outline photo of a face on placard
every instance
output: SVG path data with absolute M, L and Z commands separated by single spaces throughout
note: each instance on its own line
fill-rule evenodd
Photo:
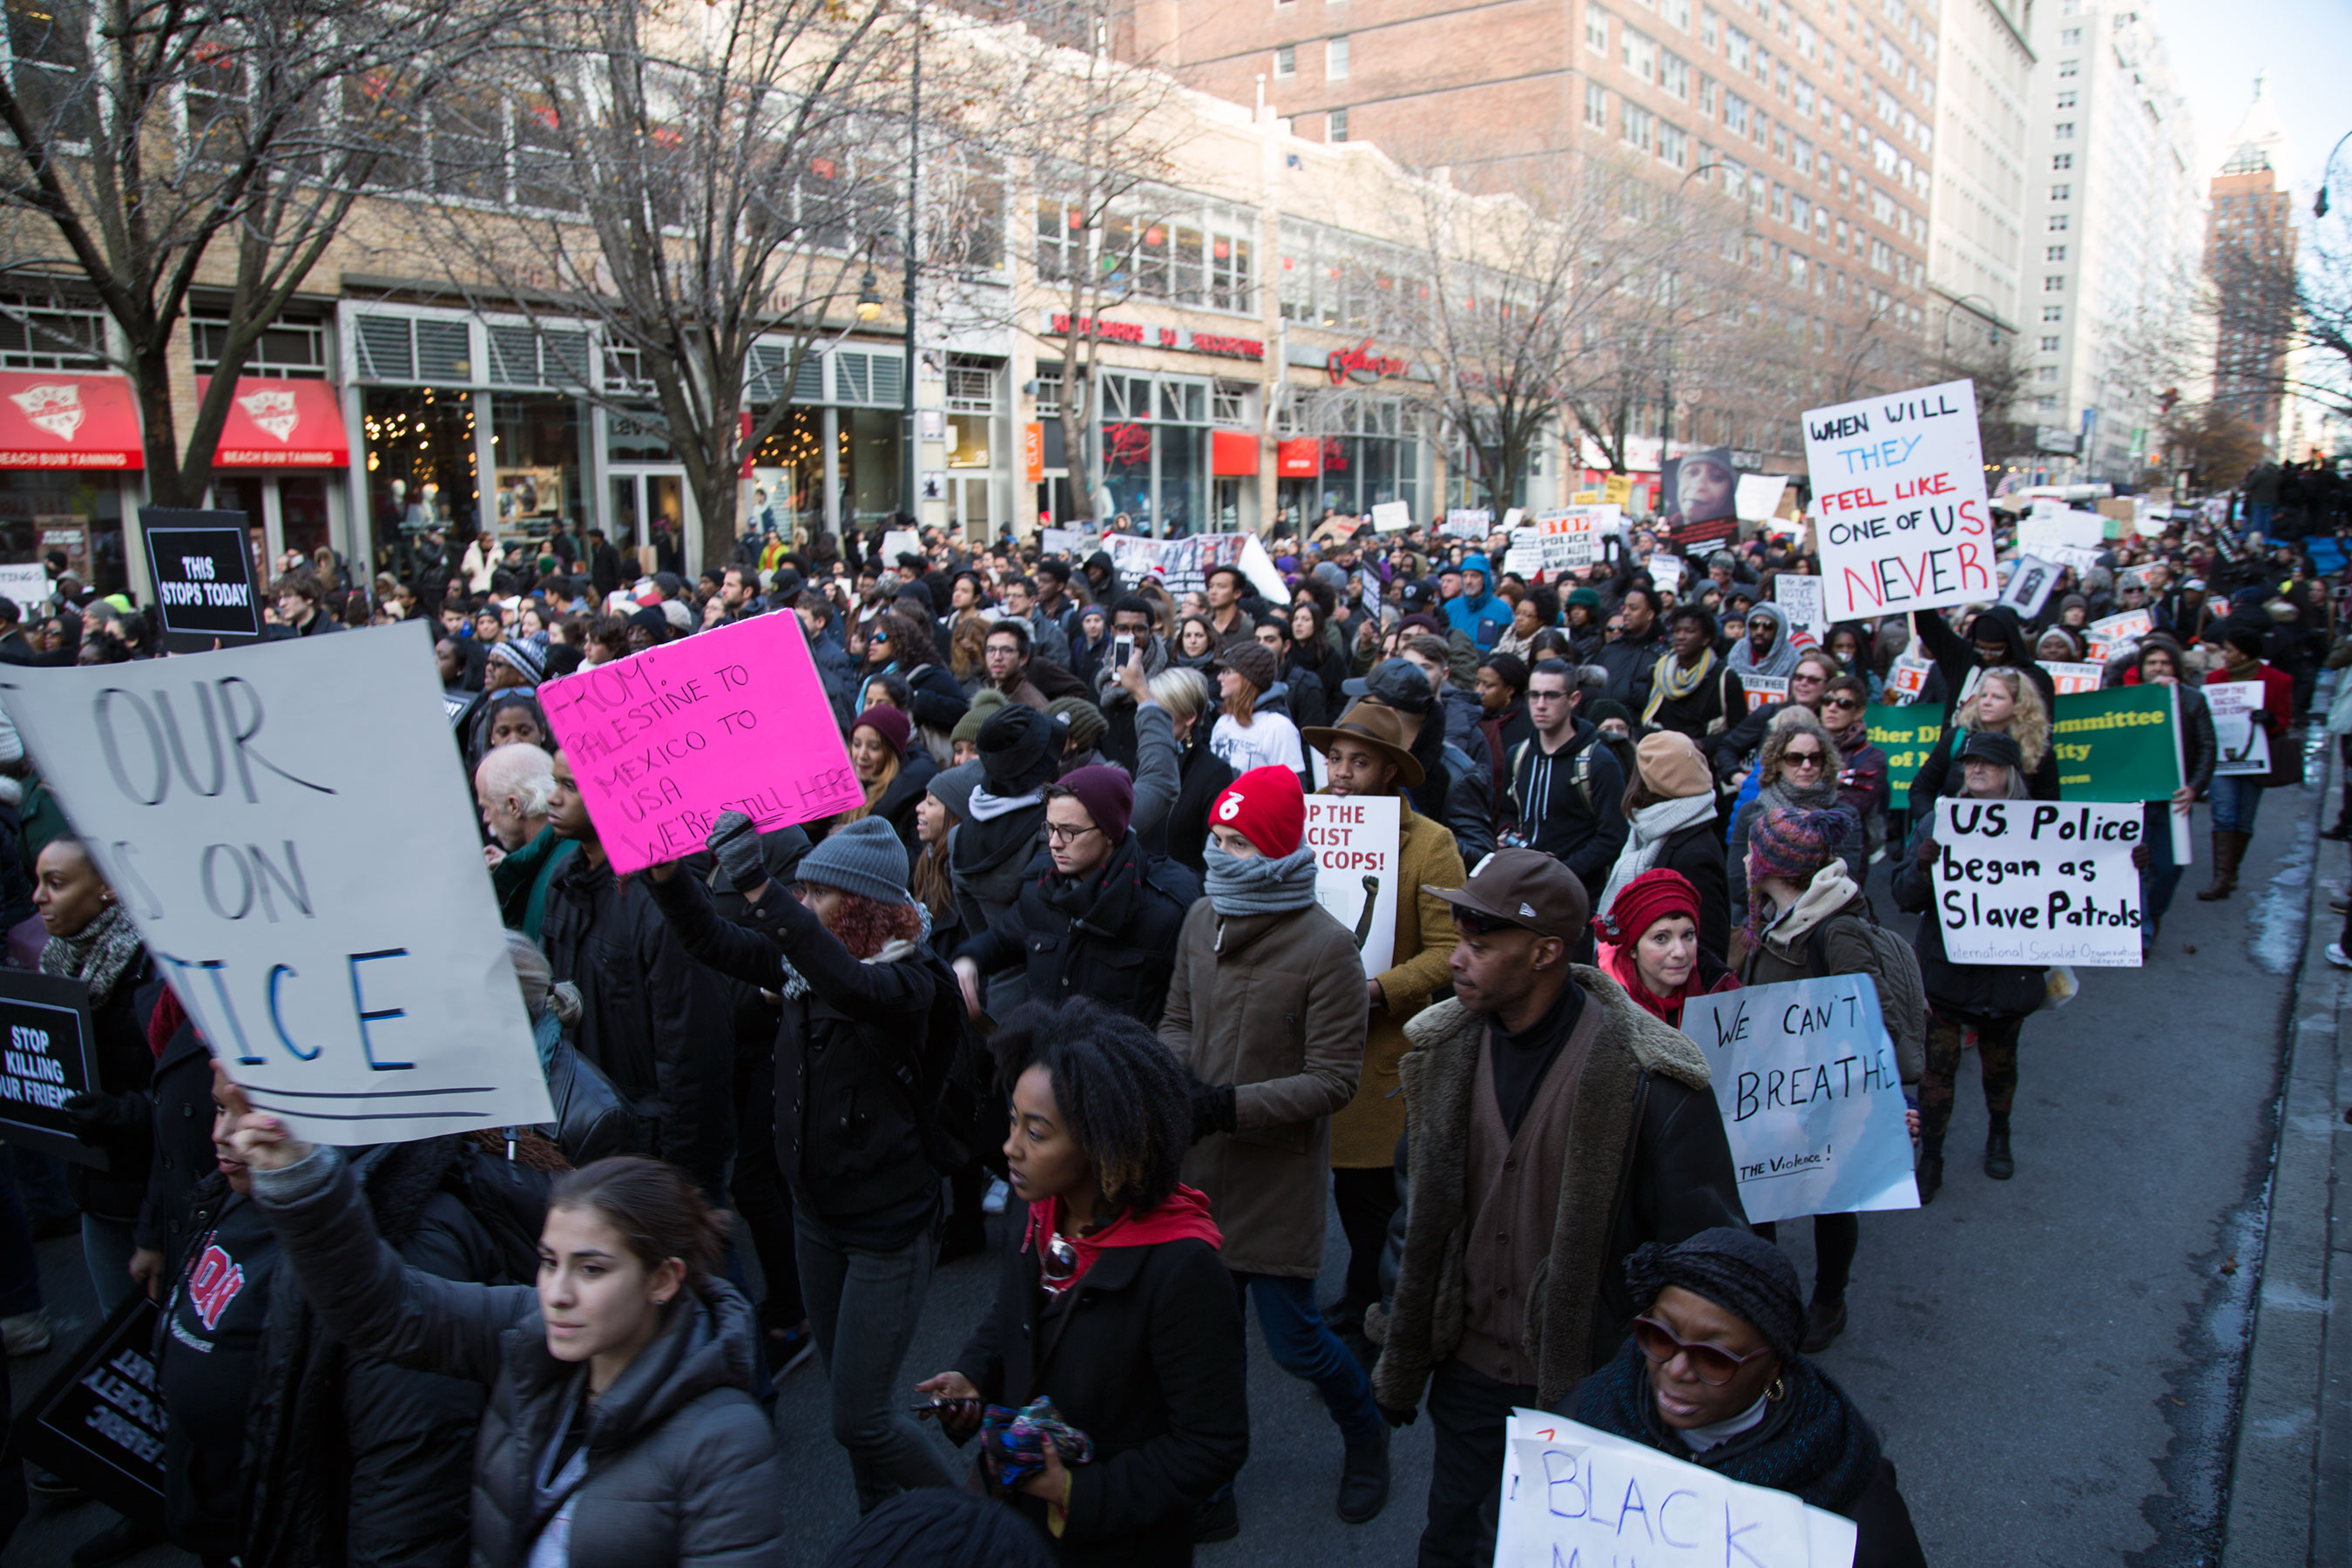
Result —
M 1688 537 L 1693 529 L 1705 538 L 1729 533 L 1736 513 L 1737 472 L 1728 448 L 1717 447 L 1667 459 L 1663 475 L 1662 506 L 1678 538 Z

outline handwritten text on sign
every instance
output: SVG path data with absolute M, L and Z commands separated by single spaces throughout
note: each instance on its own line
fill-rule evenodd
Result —
M 2143 919 L 2139 879 L 2131 854 L 2141 841 L 2142 807 L 2135 804 L 2063 804 L 1946 798 L 1941 801 L 1932 875 L 1935 919 L 1940 922 L 1947 954 L 1954 963 L 2138 967 Z
M 425 639 L 403 626 L 173 658 L 75 669 L 16 669 L 5 688 L 6 710 L 182 1004 L 256 1103 L 314 1142 L 375 1143 L 552 1118 L 543 1077 L 482 864 L 472 802 L 450 760 L 439 682 Z M 397 875 L 386 877 L 386 846 L 396 847 Z
M 1317 898 L 1321 906 L 1353 934 L 1367 977 L 1377 977 L 1393 966 L 1398 903 L 1401 815 L 1397 797 L 1343 797 L 1318 795 L 1308 796 L 1305 841 L 1318 855 Z
M 538 692 L 615 874 L 626 874 L 699 849 L 718 815 L 730 809 L 745 814 L 763 832 L 852 810 L 864 800 L 796 616 L 772 613 L 656 647 L 544 684 Z
M 1887 397 L 1865 399 L 1804 414 L 1807 459 L 1820 518 L 1817 537 L 1826 590 L 1828 617 L 1832 623 L 1992 598 L 1997 588 L 1972 381 L 1957 381 Z
M 1682 1028 L 1706 1055 L 1748 1218 L 1753 1223 L 1817 1214 L 1916 1207 L 1918 1204 L 1898 1068 L 1873 980 L 1865 974 L 1842 974 L 1761 986 L 1692 999 L 1685 1004 Z

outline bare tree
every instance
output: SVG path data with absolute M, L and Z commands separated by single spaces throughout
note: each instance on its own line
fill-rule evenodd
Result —
M 2221 246 L 2207 259 L 2215 294 L 2215 322 L 2221 347 L 2215 365 L 2218 395 L 2259 400 L 2299 396 L 2333 414 L 2352 416 L 2352 220 L 2340 211 L 2311 220 L 2302 230 L 2301 254 L 2264 254 L 2247 244 Z
M 441 0 L 434 5 L 353 6 L 320 0 L 55 0 L 11 12 L 14 65 L 0 76 L 0 265 L 28 297 L 98 301 L 115 330 L 105 343 L 65 339 L 43 348 L 104 358 L 127 373 L 140 406 L 150 491 L 161 505 L 197 505 L 211 482 L 212 460 L 240 373 L 259 339 L 328 252 L 366 188 L 406 185 L 410 174 L 397 152 L 410 124 L 453 79 L 478 65 L 518 8 L 510 0 Z M 173 404 L 170 365 L 192 301 L 200 292 L 223 319 L 208 347 L 216 366 L 183 441 Z M 37 337 L 60 335 L 42 311 L 17 312 Z
M 2207 493 L 2230 488 L 2264 459 L 2265 450 L 2263 434 L 2250 420 L 2219 401 L 2176 405 L 2162 419 L 2160 437 L 2169 468 L 2189 473 L 2189 493 Z

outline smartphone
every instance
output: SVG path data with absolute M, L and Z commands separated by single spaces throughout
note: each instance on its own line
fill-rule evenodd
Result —
M 1132 660 L 1136 641 L 1131 634 L 1118 635 L 1113 638 L 1113 668 L 1122 668 Z

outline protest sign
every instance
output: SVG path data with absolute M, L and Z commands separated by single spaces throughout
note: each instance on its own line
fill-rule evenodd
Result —
M 2100 552 L 2096 549 L 2052 543 L 2036 545 L 2036 553 L 2054 565 L 2073 570 L 2078 578 L 2098 565 Z
M 2131 856 L 2142 837 L 2142 807 L 2136 804 L 2086 804 L 1948 797 L 1938 803 L 1936 858 L 1931 868 L 1935 901 L 1928 916 L 1939 921 L 1947 954 L 1955 963 L 2138 967 L 2143 918 L 2138 873 Z
M 7 712 L 183 1005 L 254 1101 L 311 1142 L 370 1144 L 552 1118 L 549 1097 L 483 866 L 472 796 L 450 762 L 439 680 L 427 639 L 404 625 L 171 659 L 66 669 L 12 669 L 0 683 Z M 396 875 L 386 876 L 386 846 L 395 846 Z
M 1867 974 L 1850 973 L 1750 987 L 1685 1001 L 1681 1029 L 1705 1053 L 1733 1159 L 1744 1211 L 1751 1224 L 1809 1215 L 1919 1207 L 1899 1071 L 1874 984 Z
M 1545 1412 L 1521 1408 L 1507 1416 L 1494 1568 L 1853 1568 L 1859 1532 L 1853 1521 L 1801 1501 L 1796 1493 L 1742 1482 L 1639 1443 Z
M 1653 554 L 1644 564 L 1651 574 L 1654 584 L 1663 593 L 1673 594 L 1679 588 L 1684 574 L 1684 561 L 1679 557 L 1660 552 Z
M 1740 677 L 1746 697 L 1746 710 L 1750 712 L 1769 703 L 1786 702 L 1790 685 L 1786 678 L 1773 678 L 1743 673 Z
M 1487 509 L 1453 509 L 1448 510 L 1441 531 L 1444 536 L 1465 539 L 1483 539 L 1492 525 L 1493 513 Z
M 763 832 L 853 809 L 864 799 L 796 617 L 775 615 L 754 617 L 542 683 L 537 692 L 615 874 L 623 875 L 698 850 L 720 812 L 741 811 Z
M 1916 701 L 1924 690 L 1925 679 L 1931 666 L 1927 660 L 1907 648 L 1889 668 L 1883 689 L 1887 698 L 1901 702 Z
M 1825 636 L 1830 628 L 1822 579 L 1818 576 L 1786 573 L 1774 574 L 1773 600 L 1785 611 L 1792 628 L 1809 633 L 1817 640 Z
M 1078 560 L 1092 552 L 1097 547 L 1099 535 L 1089 530 L 1045 528 L 1039 531 L 1040 548 L 1047 555 L 1066 555 Z
M 2142 609 L 2112 615 L 2089 623 L 2085 629 L 2090 658 L 2102 663 L 2155 630 L 2151 611 Z
M 1290 591 L 1260 540 L 1254 533 L 1236 536 L 1213 536 L 1223 538 L 1239 538 L 1240 543 L 1234 561 L 1256 592 L 1273 605 L 1285 605 L 1289 602 Z M 1377 613 L 1377 590 L 1373 588 L 1371 610 Z
M 2056 583 L 2060 568 L 2036 556 L 2023 555 L 2016 561 L 1999 603 L 2015 610 L 2021 623 L 2030 624 L 2037 617 Z
M 1933 708 L 1912 705 L 1871 704 L 1866 712 L 1869 740 L 1885 752 L 1887 759 L 1891 809 L 1906 809 L 1911 782 L 1942 735 L 1942 714 Z
M 1308 795 L 1305 843 L 1316 850 L 1318 861 L 1316 897 L 1324 909 L 1353 934 L 1367 978 L 1377 976 L 1392 966 L 1398 896 L 1401 816 L 1397 798 L 1316 795 Z
M 2038 506 L 2033 512 L 2019 521 L 2017 537 L 2021 550 L 2036 550 L 2045 545 L 2097 551 L 2104 542 L 2105 521 L 2098 513 L 2070 510 L 2045 510 Z
M 2137 802 L 2168 798 L 2181 784 L 2176 689 L 2159 684 L 2144 684 L 2060 697 L 2053 718 L 2052 743 L 2059 763 L 2062 797 L 2069 801 Z
M 1762 522 L 1777 515 L 1788 485 L 1788 476 L 1742 473 L 1737 479 L 1735 507 L 1736 516 L 1742 521 Z
M 901 554 L 922 554 L 922 547 L 919 533 L 914 530 L 887 530 L 883 535 L 881 544 L 882 560 L 886 567 L 895 567 Z
M 1963 380 L 1805 413 L 1806 457 L 1821 521 L 1816 535 L 1832 623 L 1994 597 L 1994 560 L 1972 382 Z
M 2254 716 L 2264 706 L 2261 681 L 2231 681 L 2202 687 L 2213 721 L 2218 754 L 2214 771 L 2217 775 L 2263 775 L 2271 772 L 2269 734 Z
M 2105 666 L 2101 662 L 2066 662 L 2039 661 L 2041 668 L 2051 675 L 2056 695 L 2061 697 L 2098 691 Z
M 1412 519 L 1408 503 L 1399 500 L 1376 503 L 1371 510 L 1371 527 L 1374 531 L 1380 533 L 1401 531 L 1412 526 Z
M 263 627 L 260 599 L 244 512 L 182 510 L 142 508 L 142 526 L 166 650 L 178 654 L 259 640 Z
M 16 604 L 26 620 L 33 618 L 38 607 L 53 595 L 54 590 L 44 565 L 37 562 L 0 563 L 0 595 Z
M 124 1517 L 160 1531 L 163 1524 L 166 1418 L 153 1352 L 160 1309 L 142 1292 L 133 1290 L 16 1416 L 12 1432 L 16 1455 L 81 1488 Z M 189 1260 L 192 1270 L 203 1267 L 201 1258 Z
M 1526 515 L 1524 508 L 1513 507 L 1506 510 L 1500 526 L 1506 532 L 1520 526 Z
M 1134 582 L 1146 575 L 1158 576 L 1172 596 L 1204 589 L 1206 573 L 1221 565 L 1236 565 L 1260 595 L 1277 604 L 1288 601 L 1288 591 L 1256 535 L 1237 532 L 1197 535 L 1166 541 L 1120 533 L 1108 536 L 1101 542 L 1122 581 Z
M 1514 531 L 1511 542 L 1506 553 L 1503 569 L 1507 574 L 1515 574 L 1530 582 L 1548 570 L 1543 533 L 1538 528 L 1521 528 Z
M 86 984 L 75 979 L 0 968 L 0 1141 L 104 1169 L 109 1163 L 104 1151 L 80 1141 L 62 1107 L 68 1097 L 100 1088 Z
M 1737 530 L 1737 468 L 1729 448 L 1718 447 L 1690 452 L 1664 460 L 1658 505 L 1676 541 L 1685 547 L 1727 540 Z M 1604 487 L 1604 499 L 1622 503 L 1630 500 L 1630 477 L 1614 476 Z M 1626 486 L 1622 493 L 1612 488 L 1621 481 Z

